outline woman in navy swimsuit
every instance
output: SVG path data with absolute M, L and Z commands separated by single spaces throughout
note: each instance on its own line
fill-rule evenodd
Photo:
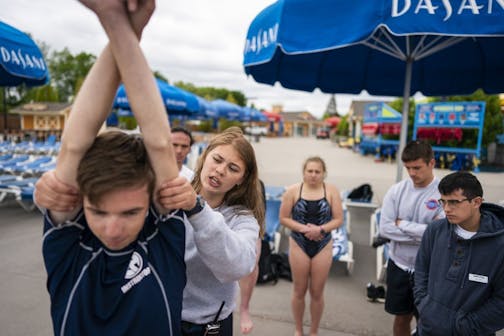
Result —
M 289 260 L 293 276 L 293 285 L 292 308 L 296 326 L 295 336 L 303 336 L 303 318 L 305 306 L 305 297 L 308 287 L 311 298 L 310 305 L 311 319 L 310 336 L 317 335 L 324 305 L 323 293 L 325 285 L 332 262 L 332 256 L 331 231 L 343 224 L 343 213 L 339 191 L 334 185 L 325 183 L 326 169 L 325 162 L 319 157 L 309 157 L 303 165 L 303 182 L 289 186 L 283 196 L 280 211 L 280 223 L 291 230 L 291 236 L 289 240 Z

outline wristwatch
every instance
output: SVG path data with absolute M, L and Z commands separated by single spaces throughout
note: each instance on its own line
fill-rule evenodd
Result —
M 320 231 L 321 235 L 325 235 L 327 232 L 322 228 L 324 227 L 320 226 Z
M 185 215 L 186 213 L 187 217 L 190 217 L 202 211 L 206 203 L 202 196 L 200 195 L 199 194 L 196 198 L 196 204 L 193 208 L 189 210 L 185 210 Z

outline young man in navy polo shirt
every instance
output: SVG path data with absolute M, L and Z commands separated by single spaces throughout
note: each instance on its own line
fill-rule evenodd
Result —
M 74 195 L 75 208 L 69 209 L 53 205 L 45 215 L 43 253 L 48 276 L 47 285 L 51 300 L 51 312 L 55 335 L 180 335 L 182 295 L 186 281 L 184 260 L 185 230 L 181 212 L 168 213 L 152 196 L 161 183 L 176 177 L 178 172 L 166 113 L 151 71 L 139 46 L 139 38 L 155 7 L 154 0 L 134 1 L 111 0 L 105 1 L 81 0 L 83 4 L 96 13 L 110 41 L 90 71 L 77 96 L 64 131 L 56 170 L 38 184 L 35 196 L 39 206 L 51 204 L 49 189 L 52 178 L 65 184 L 68 189 L 76 191 Z M 120 80 L 124 82 L 133 111 L 143 133 L 143 137 L 123 133 L 119 131 L 106 132 L 95 137 L 109 112 Z

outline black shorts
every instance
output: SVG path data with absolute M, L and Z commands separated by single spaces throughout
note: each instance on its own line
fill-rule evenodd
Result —
M 396 265 L 390 258 L 387 265 L 387 276 L 386 274 L 387 287 L 385 305 L 385 311 L 394 315 L 401 315 L 412 314 L 418 316 L 414 302 L 413 288 L 414 282 L 414 274 L 403 270 Z

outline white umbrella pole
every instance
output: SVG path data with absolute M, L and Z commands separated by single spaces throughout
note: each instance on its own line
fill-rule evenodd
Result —
M 413 59 L 409 57 L 406 61 L 405 81 L 404 86 L 403 97 L 402 116 L 400 137 L 399 148 L 396 154 L 397 173 L 396 178 L 396 182 L 402 181 L 403 165 L 401 158 L 401 155 L 406 143 L 408 128 L 408 124 L 409 104 L 412 73 Z
M 3 124 L 4 139 L 7 139 L 7 104 L 6 99 L 7 101 L 7 95 L 6 93 L 7 87 L 3 87 L 3 108 L 4 126 Z

